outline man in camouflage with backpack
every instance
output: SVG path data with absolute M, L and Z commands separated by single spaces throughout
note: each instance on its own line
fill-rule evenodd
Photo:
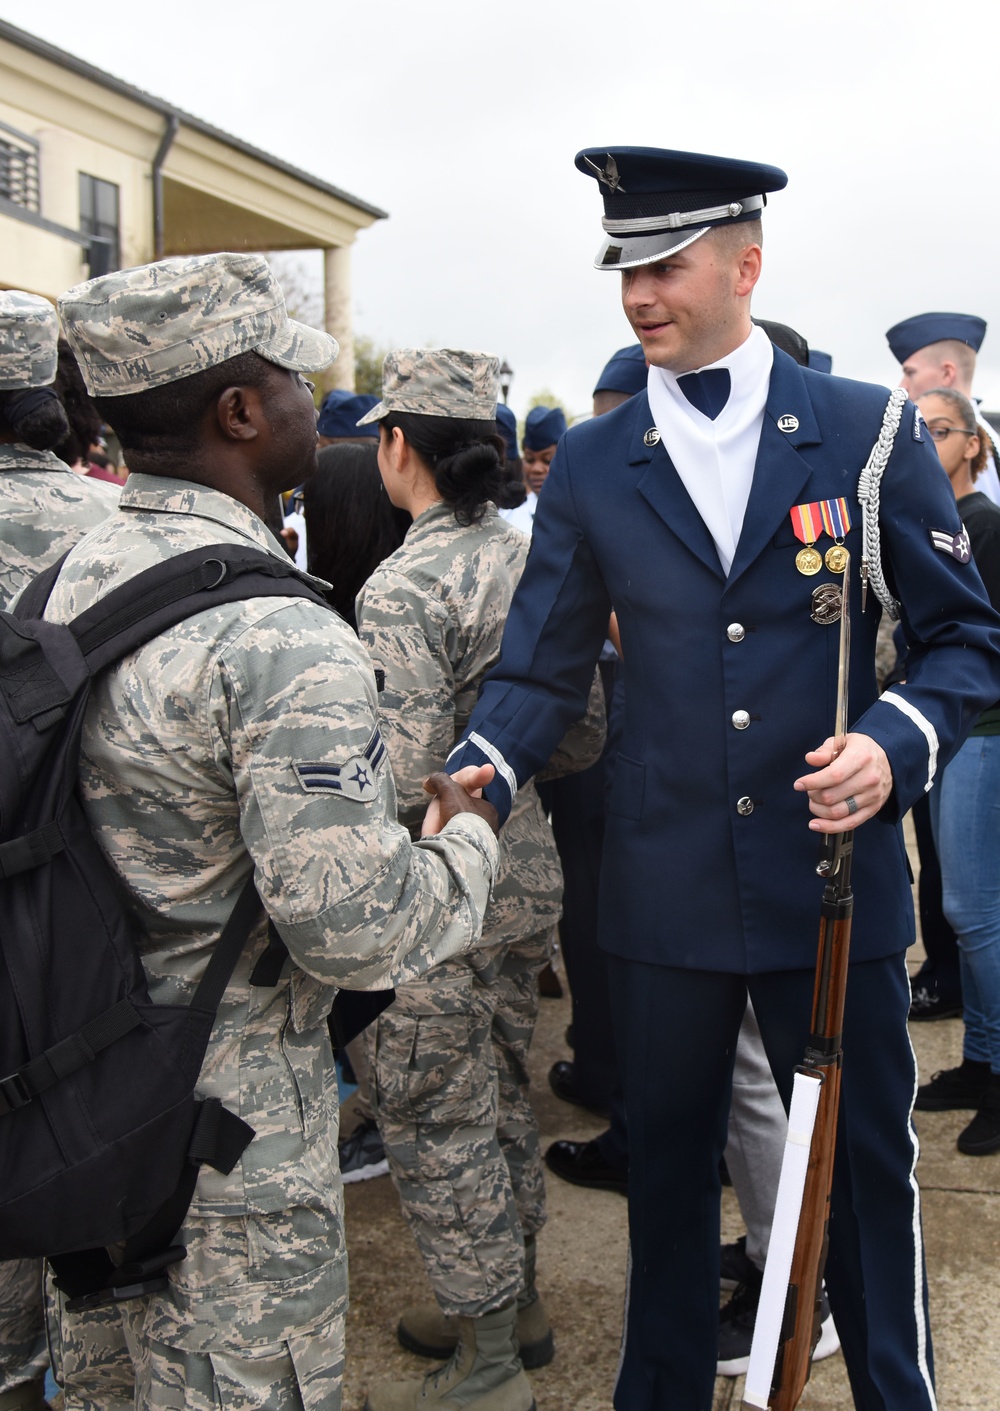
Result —
M 489 809 L 446 776 L 434 776 L 446 821 L 438 834 L 413 843 L 395 818 L 395 791 L 377 730 L 375 676 L 356 637 L 335 615 L 306 599 L 270 597 L 232 603 L 196 614 L 113 666 L 94 684 L 84 728 L 80 780 L 88 820 L 130 898 L 153 999 L 182 1001 L 203 971 L 238 892 L 252 870 L 267 915 L 252 933 L 220 1006 L 196 1092 L 220 1098 L 257 1132 L 231 1176 L 203 1168 L 178 1240 L 187 1250 L 164 1290 L 88 1312 L 71 1312 L 56 1298 L 66 1408 L 214 1411 L 218 1407 L 339 1411 L 347 1288 L 341 1188 L 337 1170 L 337 1088 L 326 1022 L 336 988 L 384 987 L 413 977 L 477 942 L 495 871 L 498 851 Z M 67 292 L 59 306 L 91 395 L 122 441 L 132 471 L 118 513 L 66 562 L 45 613 L 65 622 L 146 567 L 197 547 L 226 542 L 284 554 L 261 520 L 268 499 L 308 478 L 315 466 L 316 432 L 311 390 L 301 374 L 327 366 L 337 351 L 332 338 L 289 321 L 280 291 L 261 257 L 229 254 L 167 261 L 102 277 Z M 251 987 L 250 974 L 267 945 L 266 918 L 272 919 L 292 958 L 291 970 L 273 987 Z M 461 776 L 475 790 L 488 771 Z

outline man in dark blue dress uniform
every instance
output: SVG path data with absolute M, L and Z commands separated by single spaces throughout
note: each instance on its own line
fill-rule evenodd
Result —
M 916 1072 L 906 1032 L 908 988 L 904 957 L 914 926 L 900 819 L 952 755 L 978 712 L 1000 695 L 1000 623 L 966 554 L 950 489 L 912 407 L 905 406 L 881 484 L 881 593 L 900 599 L 912 665 L 906 683 L 878 697 L 873 660 L 880 606 L 870 586 L 862 613 L 860 473 L 882 428 L 886 391 L 800 368 L 750 325 L 750 297 L 761 268 L 759 216 L 767 194 L 787 184 L 777 168 L 650 148 L 582 151 L 576 165 L 598 181 L 606 210 L 598 268 L 620 270 L 624 309 L 651 365 L 646 394 L 564 436 L 538 503 L 531 553 L 508 619 L 502 654 L 449 766 L 489 760 L 498 772 L 486 792 L 504 816 L 518 785 L 540 768 L 583 707 L 613 605 L 622 632 L 626 719 L 612 784 L 601 887 L 601 934 L 608 962 L 629 1123 L 630 1276 L 623 1358 L 614 1400 L 619 1411 L 706 1411 L 712 1405 L 718 1321 L 719 1158 L 725 1143 L 734 1047 L 748 992 L 785 1102 L 808 1035 L 822 881 L 815 874 L 823 835 L 856 827 L 853 959 L 847 997 L 844 1071 L 827 1282 L 857 1405 L 863 1411 L 931 1411 L 935 1404 L 911 1112 Z M 840 626 L 817 609 L 816 590 L 841 584 L 842 546 L 851 553 L 850 734 L 832 739 Z

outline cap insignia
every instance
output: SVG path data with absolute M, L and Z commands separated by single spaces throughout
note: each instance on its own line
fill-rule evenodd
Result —
M 627 194 L 625 190 L 621 185 L 616 160 L 608 153 L 604 168 L 599 167 L 587 157 L 583 158 L 600 183 L 606 185 L 612 194 L 620 190 L 623 194 Z

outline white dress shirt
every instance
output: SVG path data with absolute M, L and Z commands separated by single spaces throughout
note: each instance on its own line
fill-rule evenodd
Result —
M 653 418 L 663 443 L 689 495 L 713 537 L 724 571 L 728 575 L 734 558 L 751 488 L 773 361 L 773 346 L 764 331 L 754 324 L 744 344 L 705 368 L 728 368 L 731 380 L 730 398 L 714 421 L 690 404 L 672 372 L 653 366 L 648 373 L 648 397 Z

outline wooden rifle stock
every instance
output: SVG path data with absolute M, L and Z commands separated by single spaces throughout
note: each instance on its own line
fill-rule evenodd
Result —
M 810 1041 L 797 1071 L 821 1083 L 802 1202 L 769 1406 L 775 1411 L 794 1411 L 810 1374 L 812 1355 L 819 1338 L 822 1282 L 828 1244 L 828 1225 L 840 1092 L 843 1022 L 853 904 L 850 877 L 853 834 L 844 834 L 837 843 L 838 858 L 823 895 Z

